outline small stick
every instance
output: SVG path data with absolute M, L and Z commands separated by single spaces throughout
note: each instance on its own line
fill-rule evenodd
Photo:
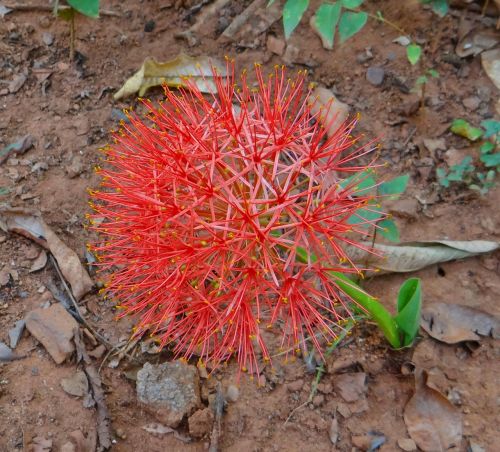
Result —
M 26 12 L 34 11 L 53 12 L 53 7 L 49 5 L 35 5 L 13 4 L 6 4 L 3 6 L 13 11 Z M 99 14 L 103 16 L 117 17 L 121 17 L 121 14 L 113 11 L 104 9 L 100 9 Z M 72 7 L 65 5 L 58 6 L 58 10 L 68 10 Z
M 222 383 L 218 382 L 216 395 L 214 403 L 214 422 L 210 440 L 209 452 L 217 452 L 219 449 L 219 441 L 221 434 L 221 421 L 223 413 L 224 403 L 224 398 L 222 390 L 221 384 Z

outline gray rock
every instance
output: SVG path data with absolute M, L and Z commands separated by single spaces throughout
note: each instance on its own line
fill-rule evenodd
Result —
M 475 96 L 471 96 L 471 97 L 464 98 L 462 102 L 464 106 L 468 109 L 472 111 L 475 111 L 480 106 L 481 100 L 479 97 Z
M 383 68 L 376 66 L 372 66 L 367 69 L 366 76 L 367 81 L 371 83 L 371 84 L 375 86 L 379 86 L 383 83 L 385 75 L 385 72 Z
M 409 438 L 402 438 L 398 439 L 397 443 L 400 449 L 407 452 L 412 452 L 417 450 L 416 444 L 414 440 Z
M 185 416 L 189 416 L 201 404 L 199 386 L 199 378 L 195 367 L 178 361 L 155 365 L 146 362 L 137 374 L 137 392 L 138 400 L 162 423 L 173 428 L 177 427 Z
M 81 156 L 77 155 L 75 155 L 72 159 L 70 164 L 67 168 L 67 173 L 69 178 L 74 178 L 78 176 L 83 172 L 84 168 L 83 160 Z
M 238 400 L 239 396 L 239 388 L 234 385 L 229 385 L 226 392 L 226 396 L 227 400 L 231 402 L 235 402 Z
M 61 385 L 64 391 L 68 394 L 78 397 L 82 397 L 86 395 L 89 389 L 89 385 L 88 380 L 86 374 L 82 371 L 77 371 L 70 377 L 61 379 Z
M 25 327 L 25 322 L 23 319 L 16 322 L 15 323 L 14 327 L 10 329 L 8 333 L 10 342 L 10 346 L 13 350 L 16 347 L 23 332 Z
M 74 350 L 74 345 L 72 341 L 74 334 L 78 327 L 78 323 L 74 319 L 59 303 L 51 305 L 48 309 L 36 309 L 28 313 L 25 319 L 27 329 L 46 349 L 57 364 L 60 364 L 70 357 Z

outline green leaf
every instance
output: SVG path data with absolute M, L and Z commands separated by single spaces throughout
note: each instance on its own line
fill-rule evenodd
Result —
M 365 1 L 363 0 L 341 0 L 342 6 L 345 8 L 352 9 L 357 8 Z
M 93 18 L 99 18 L 99 0 L 67 0 L 67 3 L 80 13 L 86 16 Z
M 439 74 L 437 70 L 430 68 L 432 69 L 428 69 L 427 72 L 431 77 L 435 78 L 439 78 Z
M 352 194 L 355 196 L 359 196 L 364 195 L 371 191 L 375 187 L 376 183 L 375 179 L 371 176 L 371 170 L 359 172 L 341 181 L 339 185 L 343 188 L 353 186 L 353 190 L 356 191 Z
M 415 83 L 417 84 L 415 85 L 421 85 L 427 83 L 428 79 L 428 77 L 424 75 L 422 75 L 418 77 Z
M 413 65 L 417 64 L 421 57 L 422 51 L 421 47 L 419 45 L 415 44 L 411 44 L 406 47 L 408 61 Z
M 347 219 L 347 224 L 354 225 L 358 225 L 364 227 L 368 227 L 375 221 L 379 219 L 383 216 L 381 209 L 378 205 L 372 204 L 365 208 L 361 208 L 356 211 L 352 216 Z
M 10 192 L 9 188 L 5 187 L 0 187 L 0 196 L 4 196 L 10 193 Z
M 327 42 L 330 49 L 333 48 L 335 28 L 336 28 L 340 15 L 341 10 L 341 6 L 340 1 L 332 4 L 326 3 L 322 4 L 317 10 L 315 16 L 315 24 L 318 31 L 326 42 Z
M 484 164 L 487 167 L 495 167 L 500 165 L 500 152 L 493 154 L 485 154 L 480 157 L 480 159 Z
M 389 181 L 382 183 L 378 188 L 378 193 L 381 195 L 399 195 L 403 193 L 406 189 L 408 184 L 409 178 L 409 174 L 404 174 L 406 175 L 399 176 Z
M 432 0 L 431 5 L 432 3 L 432 8 L 433 10 L 438 16 L 443 17 L 446 15 L 449 9 L 448 2 L 448 0 Z
M 495 149 L 495 145 L 492 143 L 488 141 L 489 142 L 484 142 L 480 147 L 479 149 L 482 155 L 483 154 L 487 154 L 494 150 Z
M 402 342 L 404 348 L 412 345 L 418 332 L 420 325 L 422 300 L 421 285 L 420 279 L 416 278 L 410 278 L 403 283 L 399 291 L 397 303 L 397 309 L 398 313 L 394 318 L 403 335 Z
M 284 27 L 285 39 L 288 39 L 301 20 L 304 13 L 307 9 L 309 4 L 309 0 L 287 0 L 283 8 L 283 21 Z
M 500 121 L 492 120 L 485 120 L 481 122 L 481 126 L 485 129 L 484 138 L 489 138 L 496 135 L 500 134 Z
M 440 185 L 446 187 L 446 188 L 449 187 L 450 184 L 448 179 L 447 179 L 445 170 L 441 168 L 438 168 L 436 171 L 437 178 Z
M 470 140 L 471 141 L 477 141 L 483 134 L 482 130 L 471 125 L 464 119 L 454 119 L 452 123 L 450 128 L 451 132 L 457 135 L 461 136 Z
M 355 12 L 347 11 L 342 13 L 339 23 L 338 27 L 340 38 L 341 43 L 345 42 L 348 39 L 354 35 L 358 32 L 363 28 L 367 21 L 368 17 L 367 13 L 363 12 Z
M 378 230 L 381 235 L 385 238 L 392 242 L 399 242 L 400 238 L 399 231 L 394 221 L 390 219 L 385 219 L 377 224 L 383 229 Z

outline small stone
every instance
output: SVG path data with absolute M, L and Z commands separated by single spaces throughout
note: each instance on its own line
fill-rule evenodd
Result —
M 363 372 L 358 372 L 356 373 L 348 373 L 337 375 L 334 381 L 334 386 L 337 391 L 346 402 L 354 402 L 365 396 L 367 388 L 366 383 L 366 374 Z
M 63 389 L 66 393 L 77 397 L 81 397 L 85 396 L 88 392 L 89 388 L 88 380 L 86 374 L 81 371 L 77 371 L 72 377 L 66 378 L 61 379 L 61 385 Z
M 54 35 L 48 32 L 43 32 L 42 35 L 42 40 L 47 46 L 51 46 L 54 42 Z
M 366 78 L 368 82 L 375 86 L 380 86 L 383 82 L 385 76 L 385 72 L 383 68 L 375 66 L 370 66 L 372 67 L 369 67 L 366 73 Z
M 2 269 L 0 272 L 0 287 L 5 286 L 10 283 L 10 271 L 9 273 L 8 269 Z
M 472 452 L 486 452 L 486 449 L 484 448 L 478 444 L 472 441 L 469 441 L 469 451 Z
M 373 55 L 370 48 L 366 48 L 364 52 L 359 53 L 356 57 L 356 61 L 360 64 L 363 64 L 372 59 L 373 59 Z
M 51 20 L 49 16 L 41 16 L 38 21 L 39 25 L 43 28 L 46 28 L 50 27 L 51 23 Z
M 105 346 L 101 344 L 94 349 L 92 351 L 88 352 L 88 355 L 94 358 L 99 359 L 103 356 L 106 351 L 106 347 Z
M 17 93 L 21 88 L 23 86 L 27 79 L 26 75 L 25 75 L 21 73 L 14 77 L 14 79 L 9 83 L 8 87 L 9 93 Z
M 296 63 L 299 58 L 300 54 L 300 49 L 292 44 L 288 44 L 286 48 L 285 52 L 283 56 L 283 60 L 285 64 L 290 65 Z
M 352 413 L 348 405 L 344 403 L 338 403 L 337 408 L 337 412 L 342 415 L 345 419 L 349 418 L 352 414 Z
M 393 215 L 399 217 L 413 220 L 417 218 L 418 207 L 419 205 L 416 199 L 410 198 L 412 199 L 400 199 L 393 201 L 388 201 L 386 204 L 386 211 Z
M 239 389 L 234 385 L 229 385 L 226 392 L 226 399 L 231 402 L 235 402 L 238 400 L 239 396 Z
M 127 437 L 126 433 L 121 428 L 117 428 L 115 432 L 116 436 L 120 439 L 125 440 Z
M 414 440 L 410 438 L 401 438 L 397 440 L 397 443 L 400 449 L 407 452 L 412 452 L 417 450 L 416 444 Z
M 78 327 L 78 325 L 74 318 L 66 311 L 62 305 L 56 303 L 45 309 L 36 309 L 28 313 L 25 319 L 27 329 L 46 349 L 57 364 L 60 364 L 70 357 L 74 350 L 74 345 L 72 341 L 74 334 Z
M 479 108 L 481 101 L 480 97 L 475 96 L 471 96 L 463 99 L 462 102 L 464 106 L 465 107 L 470 110 L 473 111 L 477 110 L 477 108 Z
M 424 138 L 423 141 L 424 146 L 429 150 L 430 154 L 434 156 L 435 155 L 437 151 L 445 151 L 446 149 L 446 142 L 444 138 L 435 139 L 429 138 Z
M 284 54 L 286 45 L 285 41 L 282 39 L 277 38 L 271 35 L 269 35 L 267 39 L 267 50 L 274 54 L 281 56 Z
M 68 176 L 68 177 L 72 179 L 77 177 L 78 176 L 83 172 L 84 168 L 82 157 L 78 155 L 77 155 L 72 158 L 70 165 L 66 168 Z
M 333 418 L 329 429 L 329 438 L 333 445 L 337 445 L 336 444 L 338 440 L 339 433 L 339 429 L 338 422 L 336 418 Z
M 201 404 L 199 390 L 199 379 L 196 367 L 184 363 L 180 361 L 176 361 L 155 365 L 146 362 L 142 368 L 137 373 L 137 398 L 151 413 L 160 422 L 170 427 L 174 428 L 178 426 L 184 417 L 189 415 Z
M 333 387 L 331 383 L 329 382 L 321 382 L 323 383 L 319 383 L 317 387 L 318 391 L 324 394 L 329 394 L 333 392 Z
M 287 386 L 288 391 L 293 392 L 300 391 L 302 388 L 304 384 L 304 381 L 301 379 L 299 379 L 295 381 L 287 384 L 286 386 Z
M 315 396 L 314 395 L 312 402 L 315 407 L 319 407 L 320 406 L 324 403 L 325 399 L 324 395 L 320 394 Z
M 211 408 L 204 408 L 206 409 L 199 410 L 189 417 L 188 422 L 189 431 L 190 435 L 196 438 L 201 438 L 207 435 L 211 432 L 212 427 L 214 418 L 213 411 Z
M 156 25 L 156 23 L 155 21 L 151 19 L 146 22 L 144 28 L 144 32 L 150 33 L 151 32 L 155 29 Z
M 76 452 L 76 448 L 74 444 L 70 442 L 66 442 L 66 443 L 62 445 L 60 451 L 63 452 Z

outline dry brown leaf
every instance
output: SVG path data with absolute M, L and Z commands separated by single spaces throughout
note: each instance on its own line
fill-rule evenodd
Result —
M 495 30 L 475 28 L 463 36 L 458 43 L 455 50 L 457 55 L 462 58 L 477 55 L 496 46 L 500 41 L 500 34 Z
M 443 452 L 453 446 L 460 446 L 462 435 L 462 421 L 460 412 L 444 395 L 427 385 L 427 372 L 424 370 L 419 370 L 415 376 L 415 393 L 406 406 L 404 412 L 404 420 L 410 435 L 420 449 L 426 452 Z
M 439 303 L 434 304 L 423 307 L 421 325 L 426 332 L 432 337 L 440 341 L 450 344 L 471 340 L 479 340 L 481 336 L 492 336 L 498 339 L 500 332 L 500 320 L 491 315 L 479 310 L 465 306 L 453 304 Z
M 5 207 L 0 209 L 0 227 L 7 232 L 15 232 L 28 238 L 34 241 L 52 253 L 58 264 L 62 273 L 71 286 L 72 292 L 76 300 L 80 300 L 93 286 L 93 282 L 74 251 L 67 247 L 45 223 L 38 212 L 19 208 L 11 208 Z
M 347 120 L 349 112 L 349 106 L 346 104 L 338 100 L 330 90 L 322 87 L 316 87 L 309 98 L 309 103 L 311 106 L 311 112 L 314 116 L 319 113 L 318 120 L 322 122 L 327 129 L 327 135 L 330 137 L 334 135 L 342 124 Z
M 47 254 L 45 250 L 41 250 L 41 251 L 37 258 L 34 260 L 32 265 L 29 271 L 30 273 L 35 272 L 44 268 L 46 264 L 48 259 Z
M 496 48 L 482 53 L 481 56 L 481 62 L 484 70 L 488 76 L 498 89 L 500 89 L 500 48 Z
M 193 58 L 183 54 L 179 54 L 175 59 L 164 62 L 159 62 L 150 57 L 147 57 L 140 69 L 131 77 L 127 80 L 119 91 L 114 94 L 114 99 L 117 100 L 132 95 L 136 95 L 143 96 L 148 89 L 154 87 L 164 85 L 171 87 L 187 87 L 187 79 L 198 87 L 201 92 L 210 93 L 215 91 L 215 85 L 212 79 L 213 75 L 213 68 L 222 75 L 226 75 L 226 67 L 216 59 L 203 56 Z
M 442 240 L 438 241 L 408 242 L 395 245 L 374 244 L 374 249 L 377 254 L 372 253 L 353 247 L 346 248 L 346 252 L 354 263 L 366 265 L 380 270 L 377 274 L 392 272 L 409 272 L 416 271 L 433 264 L 459 259 L 465 258 L 497 250 L 500 246 L 497 242 L 477 240 L 473 241 L 450 241 Z M 364 243 L 369 249 L 372 243 Z

